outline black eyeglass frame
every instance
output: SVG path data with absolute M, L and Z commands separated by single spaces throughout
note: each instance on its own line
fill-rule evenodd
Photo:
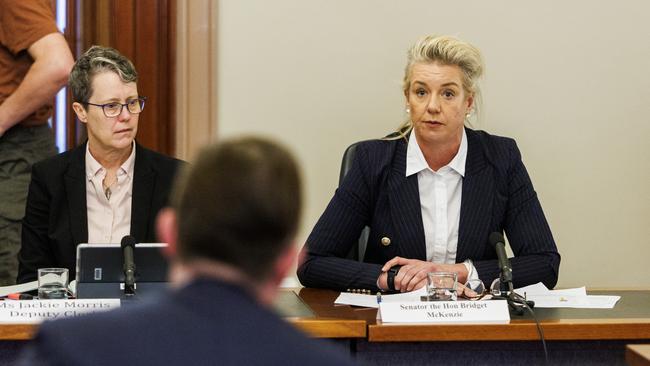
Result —
M 119 116 L 122 112 L 125 105 L 130 114 L 140 114 L 144 110 L 145 104 L 147 97 L 141 96 L 135 99 L 139 101 L 140 107 L 140 111 L 136 112 L 131 111 L 128 106 L 129 102 L 123 104 L 115 102 L 111 102 L 103 104 L 98 104 L 87 102 L 83 103 L 85 104 L 94 106 L 101 107 L 104 114 L 107 118 L 111 118 Z M 121 105 L 118 113 L 114 115 L 109 115 L 106 111 L 106 106 L 114 104 Z

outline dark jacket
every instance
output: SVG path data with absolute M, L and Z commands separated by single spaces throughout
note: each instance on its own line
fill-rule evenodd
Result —
M 259 305 L 241 288 L 216 281 L 201 279 L 186 287 L 144 304 L 136 305 L 123 302 L 122 308 L 116 311 L 51 322 L 43 323 L 33 341 L 27 346 L 19 365 L 190 365 L 194 366 L 205 365 L 352 365 L 350 359 L 343 355 L 344 347 L 338 352 L 321 340 L 309 340 L 291 325 L 280 319 L 274 312 Z
M 70 280 L 75 277 L 77 244 L 88 242 L 88 227 L 86 201 L 86 180 L 85 165 L 86 143 L 76 148 L 40 162 L 34 165 L 28 195 L 25 215 L 22 226 L 22 244 L 18 257 L 19 261 L 18 284 L 35 280 L 37 276 L 36 272 L 38 268 L 53 267 L 69 268 Z M 136 143 L 136 150 L 133 183 L 131 221 L 131 235 L 139 242 L 156 242 L 155 221 L 158 211 L 167 205 L 170 192 L 177 169 L 181 166 L 182 162 L 142 147 Z

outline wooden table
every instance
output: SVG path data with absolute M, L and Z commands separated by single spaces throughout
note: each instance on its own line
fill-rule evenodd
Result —
M 537 317 L 540 321 L 546 340 L 609 340 L 650 339 L 650 291 L 610 291 L 606 294 L 620 295 L 621 299 L 613 309 L 548 309 L 544 308 L 534 309 Z M 379 323 L 369 324 L 368 339 L 374 342 L 436 341 L 532 341 L 540 339 L 533 317 L 529 315 L 521 316 L 511 315 L 511 322 L 506 324 L 462 325 L 388 325 Z
M 307 295 L 305 299 L 299 296 L 300 289 L 284 289 L 279 292 L 275 306 L 280 315 L 313 337 L 318 338 L 367 338 L 367 319 L 356 317 L 357 311 L 348 306 L 338 307 L 333 307 L 333 301 L 328 301 L 332 296 L 336 297 L 338 293 L 322 290 L 308 290 L 304 293 L 314 293 L 316 297 Z M 33 337 L 38 328 L 38 324 L 0 324 L 0 340 L 24 341 L 29 340 Z M 308 300 L 312 305 L 307 305 Z
M 319 301 L 319 296 L 325 290 L 314 290 L 315 297 L 306 294 L 311 291 L 302 292 L 299 288 L 296 290 L 284 290 L 279 293 L 275 306 L 280 315 L 313 337 L 320 338 L 366 338 L 367 334 L 367 323 L 365 319 L 356 317 L 356 311 L 348 306 L 338 308 L 333 305 L 333 301 L 328 302 L 330 296 L 326 296 L 326 302 Z M 299 296 L 299 293 L 303 293 L 305 297 Z
M 399 324 L 384 324 L 376 320 L 377 309 L 373 309 L 334 305 L 338 292 L 328 290 L 303 288 L 298 291 L 298 296 L 314 313 L 315 321 L 326 320 L 366 321 L 368 325 L 368 340 L 372 342 L 448 341 L 517 341 L 538 340 L 539 336 L 534 320 L 530 315 L 518 316 L 512 315 L 510 324 L 419 325 Z M 650 291 L 608 291 L 606 292 L 589 292 L 593 294 L 608 294 L 622 296 L 614 309 L 534 309 L 547 340 L 607 340 L 650 339 Z
M 383 324 L 376 320 L 377 309 L 333 305 L 338 292 L 329 290 L 304 288 L 293 290 L 283 290 L 278 298 L 276 306 L 281 315 L 313 337 L 337 339 L 346 342 L 359 360 L 374 364 L 405 364 L 422 362 L 448 364 L 468 364 L 500 360 L 504 363 L 539 363 L 544 359 L 534 320 L 529 316 L 518 317 L 513 315 L 510 324 L 414 325 Z M 603 364 L 624 364 L 626 344 L 650 344 L 650 291 L 608 291 L 603 293 L 623 296 L 614 309 L 535 309 L 547 341 L 550 360 L 559 362 L 580 364 L 592 362 Z M 37 325 L 0 325 L 0 340 L 5 340 L 0 348 L 31 339 L 37 329 Z
M 626 349 L 626 362 L 631 366 L 650 366 L 650 345 L 628 345 Z
M 31 339 L 35 333 L 37 329 L 37 325 L 29 324 L 0 324 L 0 340 L 4 340 L 23 341 Z
M 276 303 L 276 308 L 279 313 L 290 322 L 311 336 L 317 338 L 326 338 L 331 339 L 349 352 L 354 351 L 355 339 L 365 339 L 367 335 L 367 323 L 365 319 L 356 317 L 357 311 L 347 306 L 337 308 L 333 307 L 333 300 L 322 304 L 315 300 L 311 307 L 305 302 L 315 298 L 307 296 L 306 300 L 298 296 L 299 289 L 295 290 L 280 290 Z M 0 365 L 11 364 L 27 341 L 32 339 L 38 328 L 38 324 L 0 324 L 0 361 Z M 326 291 L 328 300 L 331 294 Z M 321 296 L 316 289 L 316 296 Z
M 358 359 L 373 364 L 404 364 L 424 362 L 446 364 L 468 364 L 496 362 L 537 364 L 543 362 L 544 357 L 535 322 L 531 316 L 512 316 L 509 324 L 418 325 L 383 324 L 375 319 L 377 310 L 333 305 L 334 299 L 338 296 L 337 292 L 319 289 L 301 289 L 299 293 L 300 298 L 312 309 L 317 317 L 356 319 L 366 320 L 368 326 L 367 339 L 358 339 L 354 347 Z M 596 363 L 605 364 L 624 364 L 625 346 L 629 343 L 650 343 L 650 291 L 614 291 L 598 292 L 590 291 L 590 294 L 620 295 L 621 299 L 613 309 L 535 309 L 544 333 L 551 362 L 582 364 Z M 454 360 L 450 359 L 450 354 L 454 354 Z

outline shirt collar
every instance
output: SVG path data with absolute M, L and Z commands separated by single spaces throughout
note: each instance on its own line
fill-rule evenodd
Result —
M 102 171 L 103 167 L 92 155 L 89 150 L 88 144 L 86 144 L 85 165 L 87 177 L 90 180 L 101 171 Z M 132 151 L 127 159 L 120 167 L 118 174 L 121 172 L 126 174 L 131 177 L 133 176 L 134 168 L 136 145 L 134 140 L 132 143 Z
M 420 172 L 421 171 L 429 168 L 427 163 L 417 141 L 414 131 L 412 131 L 408 143 L 406 161 L 406 177 Z M 457 153 L 451 161 L 446 166 L 454 170 L 464 178 L 467 153 L 467 138 L 465 129 L 463 128 L 460 147 Z

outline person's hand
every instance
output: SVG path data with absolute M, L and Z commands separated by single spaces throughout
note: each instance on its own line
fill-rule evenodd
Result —
M 387 272 L 381 272 L 377 280 L 377 285 L 380 291 L 385 292 L 383 291 L 388 291 L 387 274 Z
M 385 272 L 392 267 L 398 265 L 402 266 L 396 276 L 394 282 L 395 289 L 401 292 L 406 292 L 419 289 L 426 285 L 427 281 L 427 274 L 430 272 L 454 272 L 458 273 L 458 282 L 461 283 L 465 282 L 468 273 L 464 263 L 452 264 L 440 264 L 414 259 L 410 259 L 399 257 L 395 257 L 387 262 L 382 268 L 382 272 Z

